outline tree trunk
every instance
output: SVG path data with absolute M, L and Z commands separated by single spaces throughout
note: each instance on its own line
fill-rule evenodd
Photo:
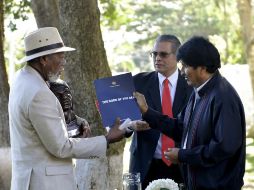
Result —
M 10 190 L 11 184 L 11 156 L 10 147 L 4 147 L 0 148 L 0 189 L 3 190 Z
M 36 21 L 38 28 L 43 27 L 48 27 L 50 26 L 59 28 L 60 23 L 59 22 L 59 0 L 31 0 L 31 7 L 33 11 Z
M 3 5 L 3 0 L 1 0 L 0 3 L 0 108 L 1 106 L 0 113 L 0 147 L 6 147 L 10 145 L 9 132 L 8 110 L 8 104 L 9 88 L 8 79 L 6 71 L 5 63 L 4 58 L 4 51 L 3 47 L 4 39 L 4 30 Z
M 93 0 L 76 0 L 70 1 L 60 0 L 60 23 L 62 36 L 66 45 L 76 48 L 76 51 L 66 54 L 67 63 L 65 67 L 64 79 L 69 83 L 72 89 L 74 104 L 74 109 L 77 114 L 87 119 L 95 135 L 104 134 L 105 130 L 102 126 L 100 117 L 95 105 L 96 97 L 93 85 L 93 81 L 98 78 L 103 77 L 110 76 L 111 72 L 108 65 L 100 28 L 100 13 L 98 7 L 97 1 Z M 78 183 L 82 190 L 101 189 L 121 189 L 122 161 L 123 150 L 125 142 L 123 141 L 112 146 L 108 152 L 108 157 L 104 159 L 82 160 L 77 160 L 77 175 Z
M 254 94 L 254 37 L 253 33 L 252 14 L 252 10 L 251 1 L 249 0 L 238 0 L 237 2 L 239 15 L 242 28 L 243 37 L 245 50 L 245 54 L 247 62 L 249 65 L 249 70 L 251 79 L 252 89 L 252 94 Z M 251 128 L 249 131 L 249 136 L 253 137 L 254 139 L 254 125 L 252 124 Z
M 11 165 L 10 146 L 9 131 L 8 110 L 8 106 L 9 86 L 8 81 L 5 64 L 4 57 L 4 51 L 3 47 L 4 41 L 4 15 L 3 0 L 0 0 L 0 109 L 0 162 L 0 189 L 3 190 L 8 190 L 10 189 L 11 179 Z
M 254 55 L 252 50 L 253 48 L 253 32 L 252 16 L 252 10 L 251 1 L 249 0 L 239 0 L 237 1 L 239 16 L 240 16 L 240 20 L 242 27 L 243 39 L 244 43 L 245 53 L 246 59 L 249 65 L 250 72 L 253 92 L 254 95 Z

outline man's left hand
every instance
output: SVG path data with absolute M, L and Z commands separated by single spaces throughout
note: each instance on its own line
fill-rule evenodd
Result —
M 173 163 L 175 164 L 179 163 L 178 156 L 179 148 L 169 148 L 167 149 L 169 150 L 164 152 L 165 156 L 165 158 L 169 160 Z
M 82 135 L 83 138 L 88 138 L 92 136 L 91 130 L 89 125 L 85 125 L 85 126 L 82 125 L 83 132 Z
M 77 123 L 80 127 L 81 126 L 82 133 L 80 137 L 84 138 L 88 138 L 92 136 L 90 126 L 86 119 L 80 117 L 76 115 L 75 115 L 76 117 Z

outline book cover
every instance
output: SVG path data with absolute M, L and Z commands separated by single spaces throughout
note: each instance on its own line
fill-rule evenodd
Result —
M 121 122 L 128 118 L 132 120 L 137 120 L 141 119 L 141 113 L 134 97 L 133 98 L 133 93 L 135 90 L 132 75 L 131 73 L 127 73 L 123 74 L 110 77 L 102 78 L 95 80 L 94 84 L 96 92 L 98 107 L 102 119 L 103 127 L 109 127 L 113 126 L 116 118 L 120 116 Z

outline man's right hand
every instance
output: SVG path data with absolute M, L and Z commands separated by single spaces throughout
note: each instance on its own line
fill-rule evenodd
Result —
M 144 95 L 140 93 L 136 92 L 134 92 L 133 95 L 136 99 L 137 101 L 137 103 L 140 109 L 142 114 L 146 113 L 148 109 L 148 106 Z
M 143 131 L 151 129 L 149 126 L 149 124 L 145 121 L 139 120 L 135 120 L 137 121 L 132 121 L 132 128 L 136 131 Z
M 125 132 L 124 130 L 120 130 L 119 128 L 120 124 L 120 120 L 118 117 L 115 122 L 113 127 L 111 128 L 110 129 L 107 134 L 106 136 L 105 134 L 106 139 L 109 144 L 112 143 L 117 142 L 123 139 L 124 137 Z

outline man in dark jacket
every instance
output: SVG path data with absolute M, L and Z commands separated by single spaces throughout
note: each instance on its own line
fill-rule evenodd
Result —
M 182 138 L 181 148 L 170 148 L 165 153 L 167 158 L 174 163 L 181 163 L 184 173 L 185 183 L 188 190 L 240 190 L 243 185 L 243 178 L 245 170 L 245 156 L 246 152 L 245 133 L 246 129 L 244 111 L 242 103 L 236 91 L 226 79 L 221 76 L 218 70 L 220 67 L 220 56 L 216 47 L 203 37 L 193 37 L 180 47 L 177 56 L 177 60 L 181 62 L 183 67 L 182 70 L 186 76 L 187 83 L 194 87 L 194 91 L 190 98 L 186 107 L 177 118 L 173 119 L 159 113 L 148 106 L 143 95 L 138 93 L 134 93 L 143 115 L 143 119 L 150 124 L 149 126 L 160 131 L 176 140 Z
M 180 45 L 178 38 L 173 35 L 162 35 L 157 38 L 152 51 L 151 54 L 153 60 L 155 71 L 151 72 L 140 73 L 134 76 L 134 83 L 137 91 L 144 94 L 148 102 L 148 105 L 157 111 L 162 112 L 162 99 L 164 86 L 163 85 L 163 80 L 168 79 L 169 83 L 168 86 L 170 90 L 170 94 L 165 97 L 172 102 L 172 111 L 174 118 L 184 108 L 192 91 L 192 89 L 186 82 L 177 67 L 176 53 Z M 142 187 L 144 190 L 151 181 L 162 178 L 170 178 L 174 180 L 178 183 L 182 183 L 183 179 L 178 165 L 174 164 L 167 165 L 162 159 L 162 136 L 159 131 L 153 129 L 141 132 L 134 132 L 132 143 L 130 149 L 130 172 L 141 172 L 141 177 Z M 175 146 L 179 146 L 181 141 L 175 141 Z

